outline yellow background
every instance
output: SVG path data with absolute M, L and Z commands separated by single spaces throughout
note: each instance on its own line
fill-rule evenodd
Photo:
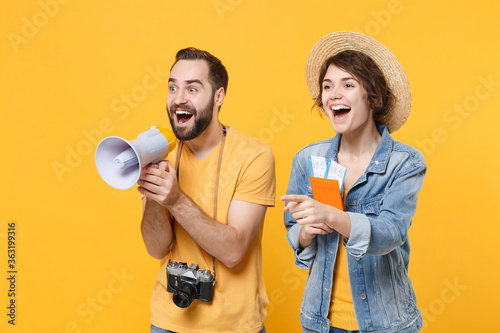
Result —
M 147 255 L 139 232 L 140 196 L 136 190 L 118 191 L 104 184 L 95 169 L 93 153 L 100 138 L 114 134 L 131 140 L 153 125 L 168 127 L 165 105 L 168 70 L 178 49 L 189 46 L 206 49 L 222 59 L 230 74 L 228 93 L 220 115 L 223 122 L 272 145 L 277 161 L 277 197 L 285 192 L 293 156 L 304 145 L 334 135 L 328 122 L 311 109 L 312 101 L 303 73 L 308 52 L 320 37 L 337 30 L 357 30 L 380 40 L 397 55 L 407 72 L 412 87 L 413 107 L 408 123 L 393 136 L 416 147 L 424 153 L 429 167 L 410 234 L 412 246 L 410 272 L 420 307 L 424 312 L 425 332 L 476 332 L 497 329 L 499 260 L 496 251 L 500 242 L 498 221 L 499 159 L 498 139 L 500 116 L 500 2 L 492 1 L 443 2 L 426 0 L 326 1 L 209 0 L 199 1 L 133 1 L 25 0 L 17 2 L 2 0 L 0 31 L 1 174 L 0 265 L 0 332 L 149 332 L 149 298 L 159 263 Z M 264 245 L 265 280 L 271 303 L 266 324 L 268 332 L 299 332 L 299 309 L 306 273 L 295 267 L 282 222 L 282 204 L 278 199 L 276 208 L 269 209 L 265 224 Z M 12 220 L 17 224 L 16 326 L 8 325 L 7 227 Z

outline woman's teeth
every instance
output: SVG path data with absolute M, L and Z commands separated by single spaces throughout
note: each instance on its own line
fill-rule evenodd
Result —
M 345 105 L 334 105 L 336 106 L 332 106 L 331 109 L 336 111 L 339 110 L 345 109 L 346 110 L 350 110 L 350 107 L 349 107 Z
M 351 108 L 345 105 L 335 105 L 331 107 L 331 111 L 333 112 L 334 116 L 335 117 L 336 117 L 342 114 L 347 113 L 351 110 Z

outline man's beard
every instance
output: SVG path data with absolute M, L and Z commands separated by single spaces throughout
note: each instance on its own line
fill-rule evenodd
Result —
M 186 105 L 181 107 L 176 104 L 172 104 L 171 110 L 172 109 L 174 114 L 177 109 L 185 110 L 192 113 L 194 118 L 194 124 L 190 130 L 184 131 L 180 131 L 180 129 L 176 127 L 175 120 L 176 116 L 171 113 L 169 108 L 167 106 L 167 111 L 172 129 L 177 139 L 187 141 L 191 140 L 197 137 L 204 132 L 211 122 L 213 117 L 214 100 L 211 100 L 206 106 L 206 107 L 199 111 L 192 107 Z

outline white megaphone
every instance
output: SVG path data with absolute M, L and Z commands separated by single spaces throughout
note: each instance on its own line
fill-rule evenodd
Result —
M 97 145 L 95 156 L 96 167 L 100 175 L 106 183 L 115 188 L 123 190 L 133 187 L 139 179 L 142 168 L 152 163 L 157 163 L 165 159 L 169 152 L 172 151 L 176 144 L 176 137 L 172 131 L 165 129 L 159 129 L 152 125 L 151 129 L 143 133 L 139 134 L 136 140 L 128 141 L 116 136 L 111 136 L 104 139 Z

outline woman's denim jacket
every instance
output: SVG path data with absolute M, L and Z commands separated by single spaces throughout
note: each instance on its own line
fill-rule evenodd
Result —
M 358 327 L 361 332 L 385 332 L 414 333 L 423 326 L 421 313 L 416 304 L 416 299 L 408 273 L 410 248 L 408 233 L 416 209 L 418 192 L 421 188 L 426 170 L 426 166 L 423 156 L 413 148 L 393 140 L 384 125 L 376 125 L 382 137 L 366 171 L 356 182 L 346 195 L 345 208 L 351 219 L 351 230 L 349 239 L 342 238 L 347 251 L 349 278 Z M 309 271 L 302 302 L 300 320 L 304 332 L 329 332 L 330 323 L 328 318 L 332 289 L 333 272 L 337 251 L 339 236 L 336 231 L 326 235 L 317 235 L 311 245 L 301 251 L 299 243 L 299 233 L 302 226 L 296 223 L 290 213 L 286 212 L 284 217 L 288 241 L 295 253 L 296 265 Z M 305 194 L 312 197 L 308 156 L 321 156 L 336 161 L 341 134 L 330 139 L 312 144 L 299 151 L 294 159 L 288 186 L 287 194 Z

